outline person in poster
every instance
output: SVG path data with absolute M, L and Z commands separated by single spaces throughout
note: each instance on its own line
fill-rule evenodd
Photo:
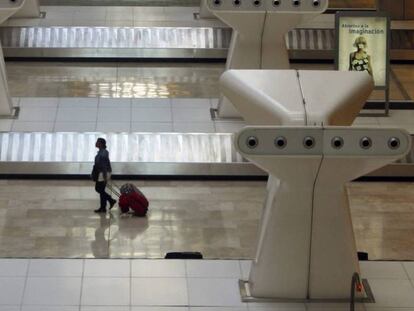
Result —
M 364 36 L 360 36 L 355 39 L 353 46 L 358 50 L 356 51 L 351 53 L 349 59 L 349 71 L 367 71 L 372 77 L 373 75 L 373 71 L 372 66 L 371 57 L 367 52 L 366 50 L 367 46 L 367 41 L 365 37 Z
M 387 17 L 382 15 L 378 16 L 381 13 L 343 12 L 337 15 L 337 38 L 338 42 L 337 59 L 337 69 L 343 71 L 356 71 L 368 73 L 374 79 L 376 88 L 386 88 L 388 81 L 388 33 L 389 21 Z

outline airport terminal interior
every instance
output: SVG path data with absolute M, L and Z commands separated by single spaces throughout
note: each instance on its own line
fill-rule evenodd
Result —
M 0 311 L 292 311 L 323 310 L 414 311 L 414 111 L 414 0 L 1 0 L 0 5 Z M 91 175 L 97 150 L 96 139 L 105 137 L 113 174 L 106 184 L 106 191 L 118 201 L 124 184 L 134 184 L 150 203 L 145 217 L 138 217 L 132 209 L 125 213 L 118 204 L 102 213 L 93 212 L 101 205 Z

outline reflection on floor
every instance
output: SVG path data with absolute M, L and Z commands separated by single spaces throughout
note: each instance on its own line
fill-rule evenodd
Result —
M 94 97 L 117 98 L 204 98 L 219 97 L 219 78 L 224 70 L 224 63 L 202 64 L 188 64 L 178 63 L 174 64 L 148 63 L 66 63 L 22 62 L 7 62 L 7 69 L 9 85 L 12 96 L 19 97 Z M 391 68 L 391 100 L 412 100 L 414 96 L 414 74 L 413 65 L 403 64 L 393 64 Z M 292 64 L 292 68 L 310 70 L 334 70 L 334 64 L 300 64 Z M 375 91 L 370 99 L 384 99 L 383 91 Z
M 32 181 L 2 180 L 0 190 L 0 257 L 53 258 L 161 258 L 169 251 L 200 251 L 208 258 L 231 258 L 240 259 L 253 257 L 258 224 L 265 194 L 265 182 L 176 182 L 136 181 L 135 184 L 141 188 L 151 201 L 150 212 L 147 219 L 118 215 L 118 211 L 113 211 L 111 215 L 100 216 L 91 212 L 99 204 L 92 183 L 87 181 Z M 414 250 L 412 238 L 414 231 L 414 183 L 354 183 L 348 186 L 358 249 L 369 252 L 371 259 L 414 260 Z
M 1 219 L 0 243 L 1 257 L 31 257 L 88 258 L 92 257 L 105 258 L 159 258 L 164 256 L 166 252 L 175 250 L 200 251 L 208 258 L 249 258 L 252 253 L 252 244 L 255 238 L 259 216 L 264 196 L 264 182 L 135 182 L 151 200 L 149 219 L 119 217 L 117 210 L 107 217 L 98 216 L 91 211 L 97 207 L 98 201 L 91 182 L 81 181 L 2 181 L 0 189 Z
M 128 6 L 195 6 L 199 5 L 200 1 L 198 0 L 40 0 L 41 5 L 61 5 L 65 6 L 82 5 L 92 6 L 90 5 L 105 6 L 109 5 L 112 6 L 119 6 L 123 5 Z M 375 8 L 376 4 L 375 0 L 330 0 L 330 8 Z
M 20 107 L 19 119 L 13 120 L 0 120 L 0 131 L 27 132 L 78 132 L 133 133 L 139 132 L 162 133 L 168 132 L 189 133 L 233 133 L 238 131 L 246 125 L 244 121 L 235 119 L 221 120 L 211 120 L 210 109 L 218 106 L 218 98 L 139 98 L 135 99 L 123 98 L 85 98 L 25 97 L 23 98 L 13 98 L 14 105 Z M 402 127 L 414 135 L 414 110 L 392 110 L 389 117 L 359 117 L 354 121 L 354 126 L 375 127 Z
M 242 303 L 238 286 L 239 279 L 247 279 L 250 268 L 250 261 L 240 260 L 110 260 L 20 259 L 0 260 L 0 302 L 7 305 L 0 308 L 4 311 L 33 311 L 37 310 L 48 311 L 60 310 L 73 311 L 206 311 L 313 311 L 327 310 L 344 311 L 349 310 L 349 304 L 319 303 L 308 304 L 300 303 Z M 368 280 L 376 300 L 375 304 L 357 305 L 356 310 L 384 311 L 399 310 L 411 311 L 414 306 L 414 289 L 412 283 L 414 279 L 414 264 L 406 262 L 361 262 L 361 275 Z
M 174 64 L 122 63 L 79 63 L 7 62 L 7 68 L 9 87 L 12 96 L 19 97 L 69 97 L 142 98 L 194 97 L 202 98 L 219 97 L 218 80 L 224 69 L 224 64 Z

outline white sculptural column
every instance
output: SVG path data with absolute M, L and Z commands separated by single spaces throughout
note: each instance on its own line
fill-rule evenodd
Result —
M 10 98 L 7 80 L 6 70 L 5 66 L 4 57 L 0 42 L 0 116 L 11 116 L 13 107 L 11 98 Z M 21 9 L 25 5 L 25 0 L 19 0 L 13 1 L 7 0 L 3 0 L 0 4 L 0 24 L 1 24 Z
M 343 298 L 348 294 L 352 272 L 359 272 L 354 238 L 347 203 L 344 199 L 343 184 L 350 179 L 349 175 L 343 174 L 330 188 L 326 188 L 330 183 L 324 169 L 332 155 L 332 138 L 327 142 L 327 132 L 323 130 L 325 125 L 350 125 L 364 105 L 373 88 L 373 82 L 368 74 L 352 72 L 276 70 L 232 70 L 223 74 L 221 81 L 222 92 L 233 102 L 248 124 L 261 125 L 309 126 L 296 131 L 294 135 L 289 132 L 280 135 L 288 142 L 279 149 L 275 133 L 270 144 L 273 152 L 278 151 L 277 156 L 264 154 L 258 159 L 248 153 L 250 149 L 260 152 L 263 138 L 259 138 L 258 146 L 249 149 L 240 147 L 250 136 L 255 137 L 254 133 L 249 132 L 248 137 L 240 135 L 238 147 L 241 154 L 269 172 L 270 178 L 267 197 L 260 226 L 260 230 L 256 256 L 249 279 L 250 292 L 257 297 L 301 299 L 332 298 Z M 347 163 L 350 157 L 355 157 L 354 163 L 363 163 L 363 168 L 355 164 L 356 171 L 350 175 L 357 177 L 376 167 L 379 167 L 396 159 L 404 154 L 408 145 L 405 133 L 396 133 L 401 143 L 395 151 L 382 141 L 383 149 L 375 149 L 376 153 L 369 160 L 371 166 L 364 164 L 364 159 L 369 153 L 358 144 L 359 137 L 354 130 L 352 137 L 347 137 L 347 130 L 339 132 L 346 140 L 345 145 L 340 146 L 342 163 Z M 340 202 L 330 210 L 331 214 L 339 217 L 335 223 L 338 229 L 335 234 L 327 233 L 329 227 L 322 214 L 329 218 L 330 213 L 324 210 L 334 196 Z M 337 271 L 333 272 L 324 260 L 325 254 L 331 252 L 328 261 L 343 266 Z M 321 277 L 333 275 L 335 285 L 328 285 L 328 282 L 320 282 Z M 305 147 L 304 140 L 308 135 L 315 141 L 309 149 Z M 318 249 L 318 245 L 331 245 L 328 252 Z M 352 141 L 353 147 L 350 155 L 345 146 Z M 371 138 L 380 141 L 376 134 L 368 131 Z M 321 235 L 326 238 L 333 237 L 334 242 L 324 241 Z M 335 249 L 335 245 L 344 245 L 343 249 Z M 385 152 L 386 156 L 381 160 L 381 152 Z M 332 198 L 324 203 L 324 198 Z M 318 272 L 322 268 L 325 274 Z M 265 136 L 268 141 L 270 136 Z
M 27 18 L 39 18 L 40 16 L 40 5 L 39 0 L 25 0 L 24 4 L 21 8 L 14 16 L 14 17 Z
M 328 0 L 302 0 L 298 1 L 260 0 L 204 0 L 206 5 L 211 12 L 228 25 L 233 28 L 233 33 L 226 65 L 226 70 L 237 69 L 289 69 L 289 58 L 285 40 L 286 33 L 302 22 L 310 19 L 324 12 L 328 6 Z M 225 118 L 233 118 L 242 117 L 227 98 L 223 97 L 220 100 L 217 112 L 218 117 Z
M 244 129 L 238 133 L 235 139 L 236 149 L 245 157 L 280 180 L 279 186 L 270 190 L 276 192 L 264 210 L 263 219 L 260 229 L 257 251 L 247 285 L 252 297 L 284 300 L 288 301 L 297 300 L 301 301 L 332 300 L 345 301 L 349 299 L 352 274 L 360 272 L 347 195 L 345 191 L 345 183 L 401 158 L 411 150 L 411 137 L 406 131 L 394 129 L 363 129 L 347 127 L 324 127 L 320 126 L 292 127 L 252 126 Z

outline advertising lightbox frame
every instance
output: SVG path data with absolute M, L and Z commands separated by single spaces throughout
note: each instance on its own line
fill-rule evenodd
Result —
M 340 51 L 339 47 L 340 43 L 340 22 L 343 17 L 359 18 L 363 21 L 363 18 L 384 18 L 386 25 L 386 37 L 385 74 L 386 74 L 385 81 L 385 86 L 375 86 L 375 90 L 383 90 L 385 93 L 385 97 L 384 114 L 380 114 L 387 116 L 389 115 L 390 97 L 390 56 L 391 20 L 389 15 L 387 12 L 371 11 L 338 11 L 335 16 L 335 25 L 336 43 L 335 66 L 336 70 L 339 70 L 339 63 Z M 370 115 L 378 116 L 378 114 L 363 114 L 366 116 L 372 116 Z

